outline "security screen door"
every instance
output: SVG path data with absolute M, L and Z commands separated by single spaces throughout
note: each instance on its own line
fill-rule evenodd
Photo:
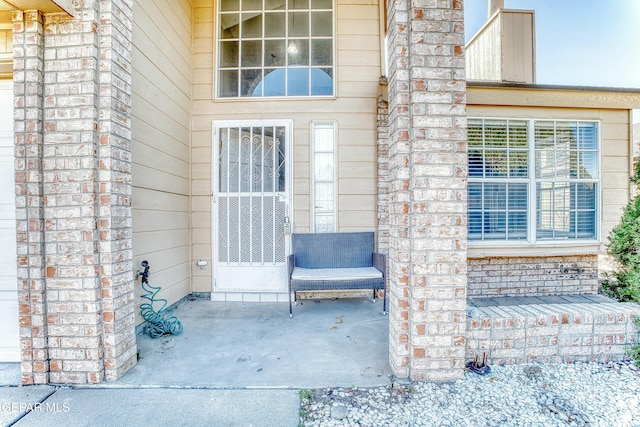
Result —
M 289 219 L 290 192 L 290 136 L 292 124 L 288 121 L 213 121 L 214 153 L 213 190 L 214 291 L 241 292 L 286 292 L 286 256 L 289 250 L 288 232 L 291 226 Z

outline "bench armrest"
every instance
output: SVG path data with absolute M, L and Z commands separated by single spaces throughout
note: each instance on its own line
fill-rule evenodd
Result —
M 290 281 L 291 276 L 295 266 L 295 255 L 293 254 L 291 254 L 287 256 L 287 276 Z
M 372 255 L 372 265 L 383 274 L 383 277 L 386 277 L 386 255 L 377 252 L 373 252 Z
M 292 290 L 291 283 L 291 278 L 295 265 L 295 254 L 291 254 L 287 256 L 287 281 L 288 287 L 289 303 L 290 319 L 292 316 L 292 305 L 291 294 Z

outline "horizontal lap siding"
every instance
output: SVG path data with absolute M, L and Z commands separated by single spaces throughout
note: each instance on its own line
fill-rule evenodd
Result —
M 13 83 L 9 80 L 2 79 L 0 83 L 0 110 L 2 114 L 0 118 L 0 241 L 3 245 L 0 245 L 0 323 L 3 327 L 0 331 L 0 362 L 13 362 L 20 361 L 20 343 L 18 295 L 16 260 L 16 193 L 14 175 L 14 152 L 12 110 Z M 0 38 L 0 53 L 4 50 Z
M 192 45 L 193 49 L 192 78 L 193 109 L 192 124 L 191 170 L 192 176 L 191 188 L 192 194 L 191 205 L 192 217 L 191 229 L 193 258 L 212 261 L 211 218 L 211 179 L 212 175 L 211 162 L 213 152 L 212 147 L 211 122 L 217 118 L 212 100 L 214 88 L 213 70 L 214 2 L 203 0 L 195 0 L 193 12 L 193 36 Z M 211 267 L 203 271 L 193 265 L 191 270 L 194 292 L 212 292 L 212 287 Z
M 634 144 L 633 142 L 634 150 L 634 157 L 635 159 L 640 158 L 640 123 L 635 123 L 633 127 L 633 138 Z M 633 113 L 637 115 L 633 117 L 639 119 L 640 119 L 640 111 L 637 110 Z
M 216 120 L 247 119 L 293 119 L 293 148 L 294 232 L 307 232 L 311 230 L 310 122 L 333 121 L 337 122 L 338 168 L 338 226 L 340 231 L 369 231 L 377 229 L 376 208 L 376 124 L 377 98 L 379 94 L 380 50 L 378 3 L 336 0 L 336 57 L 337 67 L 335 71 L 337 94 L 336 99 L 214 101 L 214 1 L 196 0 L 194 4 L 193 77 L 192 188 L 192 233 L 194 259 L 211 259 L 211 217 L 210 204 L 212 166 L 211 161 L 212 151 L 211 121 Z M 202 270 L 193 266 L 194 291 L 211 292 L 211 269 Z
M 190 173 L 190 128 L 191 88 L 190 84 L 191 44 L 191 1 L 164 0 L 153 3 L 137 0 L 134 4 L 132 95 L 133 209 L 133 234 L 134 268 L 141 269 L 139 262 L 149 260 L 151 274 L 149 284 L 162 287 L 161 297 L 167 299 L 170 304 L 191 293 L 189 219 Z M 136 285 L 137 307 L 141 302 L 142 289 Z M 137 324 L 143 320 L 137 312 Z

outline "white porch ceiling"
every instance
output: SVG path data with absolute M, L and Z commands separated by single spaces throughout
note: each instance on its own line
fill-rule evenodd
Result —
M 39 10 L 44 13 L 66 13 L 73 16 L 73 9 L 72 0 L 0 0 L 0 12 L 10 12 L 16 10 Z

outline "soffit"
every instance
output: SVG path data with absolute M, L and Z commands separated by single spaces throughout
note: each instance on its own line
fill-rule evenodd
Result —
M 46 14 L 51 13 L 66 13 L 72 16 L 73 12 L 72 0 L 0 0 L 0 13 L 5 12 L 11 12 L 17 10 L 38 10 Z

